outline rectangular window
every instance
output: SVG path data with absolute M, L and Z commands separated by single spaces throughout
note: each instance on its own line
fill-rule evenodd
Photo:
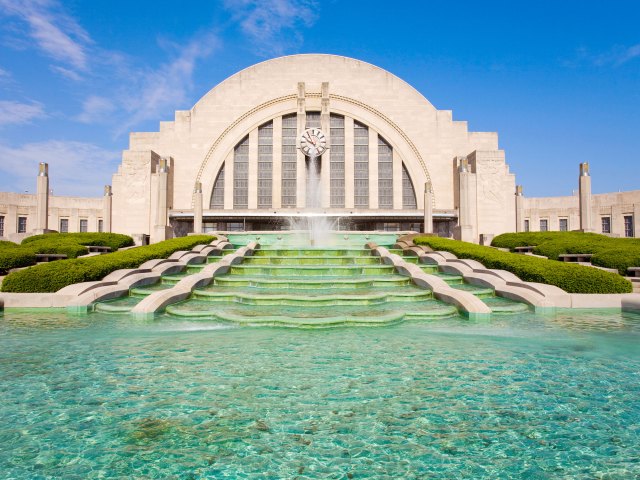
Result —
M 354 122 L 354 207 L 368 208 L 369 204 L 369 134 L 368 127 L 358 122 Z
M 634 237 L 633 219 L 633 215 L 625 215 L 624 218 L 624 227 L 625 237 Z
M 524 230 L 525 232 L 529 232 L 530 230 L 530 224 L 528 219 L 525 219 L 524 222 Z
M 540 230 L 541 232 L 545 232 L 548 231 L 548 220 L 546 219 L 541 219 L 540 222 Z
M 3 237 L 4 235 L 4 224 L 5 218 L 4 216 L 0 216 L 0 237 Z
M 210 209 L 220 209 L 224 208 L 224 199 L 225 195 L 224 191 L 224 187 L 225 179 L 224 181 L 225 171 L 225 163 L 223 163 L 221 168 L 215 181 L 211 198 L 210 203 Z
M 611 233 L 611 218 L 607 216 L 608 217 L 601 217 L 602 234 L 603 233 Z
M 104 220 L 100 219 L 98 221 L 98 231 L 99 233 L 103 233 L 103 221 Z
M 18 217 L 18 228 L 17 233 L 26 233 L 27 231 L 27 217 Z
M 330 114 L 330 148 L 329 152 L 330 162 L 330 206 L 336 208 L 343 208 L 345 205 L 345 126 L 344 117 L 340 115 Z
M 559 230 L 562 231 L 568 231 L 568 219 L 566 218 L 560 218 L 559 221 Z
M 272 204 L 272 176 L 273 154 L 273 121 L 263 125 L 258 128 L 258 208 L 271 208 Z
M 88 230 L 88 220 L 86 219 L 81 219 L 80 222 L 79 231 L 82 232 L 87 232 Z
M 393 151 L 391 146 L 380 136 L 378 136 L 378 188 L 379 208 L 393 208 Z
M 65 218 L 61 219 L 60 220 L 60 230 L 59 228 L 60 233 L 68 233 L 68 224 L 69 220 Z
M 249 137 L 247 136 L 234 148 L 234 168 L 233 173 L 234 177 L 233 181 L 234 185 L 233 198 L 234 196 L 234 208 L 248 208 L 248 177 L 249 155 Z
M 296 145 L 297 129 L 297 114 L 287 115 L 282 117 L 282 155 L 281 159 L 282 165 L 282 192 L 281 201 L 282 207 L 295 207 L 297 196 L 297 153 Z

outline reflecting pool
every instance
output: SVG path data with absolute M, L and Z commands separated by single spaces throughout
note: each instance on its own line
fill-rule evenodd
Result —
M 202 320 L 162 316 L 152 321 L 133 320 L 129 315 L 94 314 L 76 317 L 60 313 L 0 313 L 0 478 L 301 478 L 437 478 L 626 479 L 640 477 L 640 314 L 575 311 L 540 317 L 532 313 L 494 317 L 491 321 L 476 323 L 457 317 L 385 326 L 310 330 L 268 327 L 238 327 Z

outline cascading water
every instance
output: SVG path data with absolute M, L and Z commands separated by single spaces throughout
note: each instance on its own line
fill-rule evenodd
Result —
M 334 228 L 335 220 L 330 220 L 321 210 L 322 198 L 320 167 L 320 157 L 316 156 L 309 156 L 307 171 L 307 184 L 306 209 L 303 218 L 290 218 L 290 229 L 293 230 L 305 231 L 306 240 L 313 246 L 331 246 L 331 232 Z

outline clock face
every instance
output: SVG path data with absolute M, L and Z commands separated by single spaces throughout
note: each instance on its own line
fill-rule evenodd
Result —
M 327 143 L 325 135 L 319 128 L 309 128 L 300 136 L 300 150 L 306 155 L 312 157 L 317 157 L 323 154 L 327 148 L 326 143 Z

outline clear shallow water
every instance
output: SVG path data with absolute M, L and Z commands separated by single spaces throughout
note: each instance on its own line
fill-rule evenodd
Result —
M 488 323 L 474 323 L 458 318 L 374 328 L 342 328 L 313 331 L 281 328 L 241 328 L 207 322 L 162 317 L 141 323 L 126 316 L 94 314 L 81 318 L 52 313 L 5 313 L 0 322 L 0 478 L 528 478 L 627 479 L 640 477 L 640 315 L 575 312 L 546 317 L 529 314 L 496 318 Z

